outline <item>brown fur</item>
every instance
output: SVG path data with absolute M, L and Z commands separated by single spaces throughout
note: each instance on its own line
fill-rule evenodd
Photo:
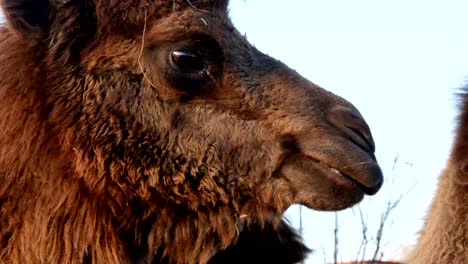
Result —
M 419 239 L 414 251 L 411 256 L 408 263 L 412 264 L 461 263 L 468 263 L 468 208 L 467 206 L 468 196 L 468 91 L 466 88 L 464 92 L 461 96 L 461 114 L 458 121 L 458 127 L 456 132 L 456 136 L 449 160 L 444 170 L 440 176 L 437 191 L 427 215 L 426 220 Z
M 257 247 L 279 247 L 295 261 L 303 258 L 307 251 L 288 225 L 281 221 L 281 216 L 291 204 L 298 203 L 318 210 L 339 210 L 357 203 L 366 194 L 375 194 L 382 182 L 382 175 L 374 156 L 374 145 L 369 129 L 357 110 L 348 102 L 314 85 L 284 65 L 255 49 L 234 28 L 227 15 L 227 1 L 73 0 L 52 1 L 40 0 L 3 0 L 2 4 L 8 23 L 0 28 L 0 263 L 206 263 L 218 252 L 213 262 L 236 251 L 243 258 L 244 236 L 266 241 Z M 203 71 L 188 74 L 169 63 L 170 50 L 196 49 L 203 64 Z

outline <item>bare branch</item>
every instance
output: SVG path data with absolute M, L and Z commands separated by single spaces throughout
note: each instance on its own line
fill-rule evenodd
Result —
M 385 226 L 387 220 L 390 214 L 398 205 L 405 195 L 407 195 L 416 185 L 416 183 L 406 192 L 398 197 L 398 199 L 393 202 L 391 202 L 392 193 L 393 189 L 394 176 L 397 162 L 398 162 L 399 155 L 397 155 L 394 160 L 394 163 L 392 169 L 392 184 L 390 196 L 389 200 L 387 203 L 387 207 L 384 213 L 382 214 L 381 219 L 378 230 L 377 229 L 376 242 L 376 247 L 371 261 L 373 262 L 378 260 L 378 255 L 380 254 L 380 260 L 383 256 L 383 253 L 381 252 L 380 253 L 381 246 L 382 238 L 383 234 L 383 230 Z
M 334 249 L 334 264 L 337 264 L 338 262 L 338 250 L 339 252 L 338 246 L 339 242 L 338 235 L 339 228 L 338 221 L 338 214 L 339 213 L 335 212 L 335 223 L 334 236 L 335 240 Z
M 360 218 L 362 230 L 362 238 L 360 246 L 357 253 L 355 261 L 358 262 L 360 259 L 360 261 L 364 261 L 366 251 L 367 247 L 369 241 L 367 235 L 368 230 L 367 225 L 367 216 L 365 220 L 363 214 L 363 213 L 360 205 L 358 205 L 359 216 Z M 362 250 L 362 255 L 360 258 L 361 252 Z

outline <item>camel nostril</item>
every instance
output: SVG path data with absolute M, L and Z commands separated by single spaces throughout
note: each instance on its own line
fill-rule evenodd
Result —
M 370 131 L 369 127 L 359 112 L 354 108 L 340 105 L 335 107 L 331 109 L 329 118 L 332 123 L 343 131 L 349 138 L 353 142 L 364 150 L 368 152 L 375 153 L 375 144 Z
M 359 137 L 365 142 L 365 146 L 362 146 L 363 141 L 357 144 L 364 148 L 368 151 L 375 152 L 375 144 L 371 135 L 370 132 L 368 134 L 365 130 L 358 128 L 353 127 L 346 125 L 345 126 L 350 130 L 344 132 L 350 133 L 354 133 L 356 137 L 357 136 Z M 354 137 L 351 138 L 357 141 Z

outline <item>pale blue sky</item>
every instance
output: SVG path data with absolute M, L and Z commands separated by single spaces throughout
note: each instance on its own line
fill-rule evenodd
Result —
M 317 84 L 347 99 L 357 106 L 370 125 L 377 144 L 377 157 L 388 179 L 393 179 L 393 194 L 394 198 L 416 185 L 392 214 L 384 233 L 383 245 L 386 255 L 396 257 L 402 254 L 402 250 L 413 243 L 425 212 L 436 186 L 436 179 L 446 160 L 452 139 L 455 114 L 455 93 L 468 73 L 468 1 L 460 0 L 394 0 L 390 1 L 368 0 L 293 0 L 289 1 L 269 0 L 232 0 L 230 7 L 234 24 L 261 50 L 281 60 Z M 307 263 L 324 263 L 324 257 L 332 262 L 334 214 L 303 209 L 303 218 L 305 242 L 317 252 L 309 257 Z M 339 213 L 340 229 L 340 255 L 343 260 L 353 260 L 360 242 L 361 227 L 356 209 Z M 363 202 L 362 207 L 369 216 L 370 231 L 374 233 L 391 191 L 392 184 L 389 180 L 377 195 Z M 298 227 L 298 206 L 290 209 L 286 215 Z M 393 160 L 398 153 L 400 158 L 394 177 L 390 177 Z M 372 244 L 368 251 L 372 251 Z
M 391 193 L 394 199 L 416 185 L 393 212 L 384 231 L 383 246 L 387 257 L 398 258 L 414 241 L 436 186 L 436 179 L 447 159 L 453 134 L 456 98 L 454 94 L 468 75 L 468 1 L 393 0 L 389 1 L 367 0 L 296 0 L 292 1 L 264 0 L 234 1 L 230 5 L 233 22 L 262 51 L 281 60 L 315 83 L 347 99 L 357 106 L 370 125 L 377 144 L 377 157 L 387 177 L 387 182 L 377 195 L 364 201 L 361 206 L 369 216 L 370 232 L 374 234 Z M 334 214 L 304 209 L 303 214 L 304 235 L 307 244 L 317 251 L 308 258 L 308 263 L 324 263 L 324 253 L 327 261 L 332 261 L 333 244 Z M 354 260 L 360 243 L 361 226 L 355 209 L 339 213 L 340 233 L 340 254 L 342 260 Z M 298 227 L 298 207 L 292 207 L 286 215 Z M 399 158 L 394 177 L 391 177 L 393 161 L 397 154 Z M 368 251 L 374 250 L 372 244 Z

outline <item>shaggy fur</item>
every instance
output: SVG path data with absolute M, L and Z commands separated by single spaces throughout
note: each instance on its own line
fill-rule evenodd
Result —
M 468 207 L 467 207 L 468 195 L 468 89 L 465 89 L 461 96 L 461 114 L 458 120 L 458 127 L 456 132 L 456 136 L 449 160 L 445 169 L 440 176 L 437 191 L 427 215 L 426 220 L 416 247 L 408 263 L 413 264 L 468 263 Z
M 374 156 L 374 143 L 368 127 L 359 113 L 350 103 L 314 85 L 281 63 L 255 49 L 236 31 L 227 15 L 227 1 L 75 0 L 1 0 L 7 23 L 0 28 L 0 263 L 203 263 L 245 258 L 244 252 L 254 249 L 267 259 L 267 248 L 283 254 L 276 259 L 288 264 L 303 258 L 307 250 L 287 224 L 281 221 L 284 211 L 292 204 L 299 203 L 318 210 L 340 210 L 359 202 L 365 194 L 374 194 L 381 186 L 382 174 Z

